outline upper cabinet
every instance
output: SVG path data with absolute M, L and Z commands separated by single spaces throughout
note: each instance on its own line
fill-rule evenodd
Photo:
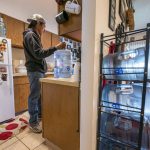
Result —
M 24 30 L 28 29 L 29 24 L 28 23 L 24 23 Z
M 12 43 L 12 47 L 19 48 L 23 49 L 23 32 L 27 29 L 29 24 L 24 22 L 11 17 L 3 14 L 0 14 L 3 17 L 6 28 L 6 37 L 10 39 L 11 39 Z M 42 36 L 41 38 L 42 44 L 44 49 L 47 49 L 58 44 L 60 41 L 59 35 L 57 35 L 47 31 L 45 31 Z
M 51 40 L 52 36 L 51 38 L 51 33 L 47 31 L 45 31 L 42 36 L 42 44 L 44 49 L 50 48 L 51 46 Z
M 66 22 L 62 24 L 59 24 L 58 27 L 59 35 L 62 35 L 77 41 L 81 41 L 81 34 L 82 18 L 82 9 L 81 12 L 79 15 L 71 14 L 69 16 L 69 21 Z M 58 13 L 65 9 L 65 5 L 58 5 Z M 82 0 L 78 0 L 78 1 L 82 8 Z
M 56 46 L 60 41 L 60 37 L 57 35 L 52 33 L 52 46 Z
M 81 30 L 76 30 L 78 31 L 71 32 L 66 34 L 65 37 L 66 37 L 78 42 L 81 42 L 81 32 L 82 34 Z
M 24 32 L 24 22 L 21 21 L 5 15 L 3 15 L 4 22 L 6 26 L 6 37 L 11 39 L 12 42 L 12 46 L 15 47 L 22 48 L 23 46 L 23 37 L 22 33 Z

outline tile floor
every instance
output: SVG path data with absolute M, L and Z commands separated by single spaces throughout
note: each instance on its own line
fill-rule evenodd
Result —
M 44 140 L 46 139 L 42 138 L 42 134 L 36 134 L 32 132 L 29 128 L 26 128 L 24 131 L 16 135 L 12 138 L 5 142 L 0 145 L 0 150 L 61 150 L 61 149 L 49 142 L 48 142 Z

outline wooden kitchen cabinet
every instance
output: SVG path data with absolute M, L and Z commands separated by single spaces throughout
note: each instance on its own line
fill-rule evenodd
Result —
M 30 90 L 29 82 L 27 76 L 16 76 L 18 77 L 14 77 L 14 93 L 15 107 L 15 111 L 16 113 L 24 111 L 28 109 L 28 98 Z
M 56 46 L 60 41 L 60 39 L 59 35 L 53 34 L 52 32 L 52 46 Z
M 79 15 L 71 14 L 69 17 L 69 21 L 66 22 L 62 24 L 59 24 L 58 27 L 59 35 L 61 35 L 66 36 L 66 37 L 80 42 L 81 40 L 81 35 L 82 19 L 82 10 L 81 13 Z M 59 5 L 58 8 L 58 13 L 62 11 L 62 9 L 63 11 L 65 6 L 64 5 Z M 82 8 L 82 0 L 78 0 L 78 1 Z
M 28 109 L 28 97 L 30 92 L 30 88 L 29 81 L 27 76 L 14 76 L 14 94 L 15 108 L 15 112 L 18 113 L 24 111 Z M 53 74 L 46 74 L 46 78 L 49 78 L 53 77 Z
M 42 44 L 44 49 L 50 48 L 51 46 L 51 39 L 52 41 L 51 33 L 47 31 L 45 31 L 42 36 Z
M 24 23 L 24 30 L 28 29 L 29 24 L 28 23 Z
M 44 83 L 46 82 L 42 83 L 42 112 L 43 120 L 42 118 L 43 133 L 43 137 L 45 138 L 59 147 L 63 150 L 79 150 L 80 148 L 79 144 L 80 145 L 79 120 L 79 87 L 70 86 L 66 85 L 61 85 L 53 83 Z
M 13 48 L 14 47 L 21 48 L 23 47 L 23 34 L 22 34 L 24 31 L 24 22 L 21 21 L 13 18 L 6 15 L 1 16 L 4 18 L 4 22 L 6 27 L 6 37 L 11 39 L 12 43 Z
M 65 34 L 65 37 L 68 38 L 69 38 L 75 41 L 80 42 L 81 42 L 81 30 L 79 30 L 69 33 Z

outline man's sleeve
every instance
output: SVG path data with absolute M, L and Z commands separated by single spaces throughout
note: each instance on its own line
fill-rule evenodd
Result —
M 28 35 L 26 35 L 25 40 L 25 42 L 29 50 L 36 59 L 40 59 L 45 58 L 49 56 L 54 53 L 57 49 L 54 47 L 52 47 L 48 49 L 43 49 L 41 45 L 40 39 L 38 38 L 36 34 L 32 33 L 28 33 Z

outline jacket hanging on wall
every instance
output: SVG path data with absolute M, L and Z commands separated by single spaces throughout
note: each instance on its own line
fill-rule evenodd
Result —
M 65 11 L 67 11 L 69 13 L 74 14 L 78 14 L 76 15 L 80 14 L 81 10 L 81 6 L 79 5 L 78 0 L 74 0 L 70 1 L 67 1 L 65 5 Z

